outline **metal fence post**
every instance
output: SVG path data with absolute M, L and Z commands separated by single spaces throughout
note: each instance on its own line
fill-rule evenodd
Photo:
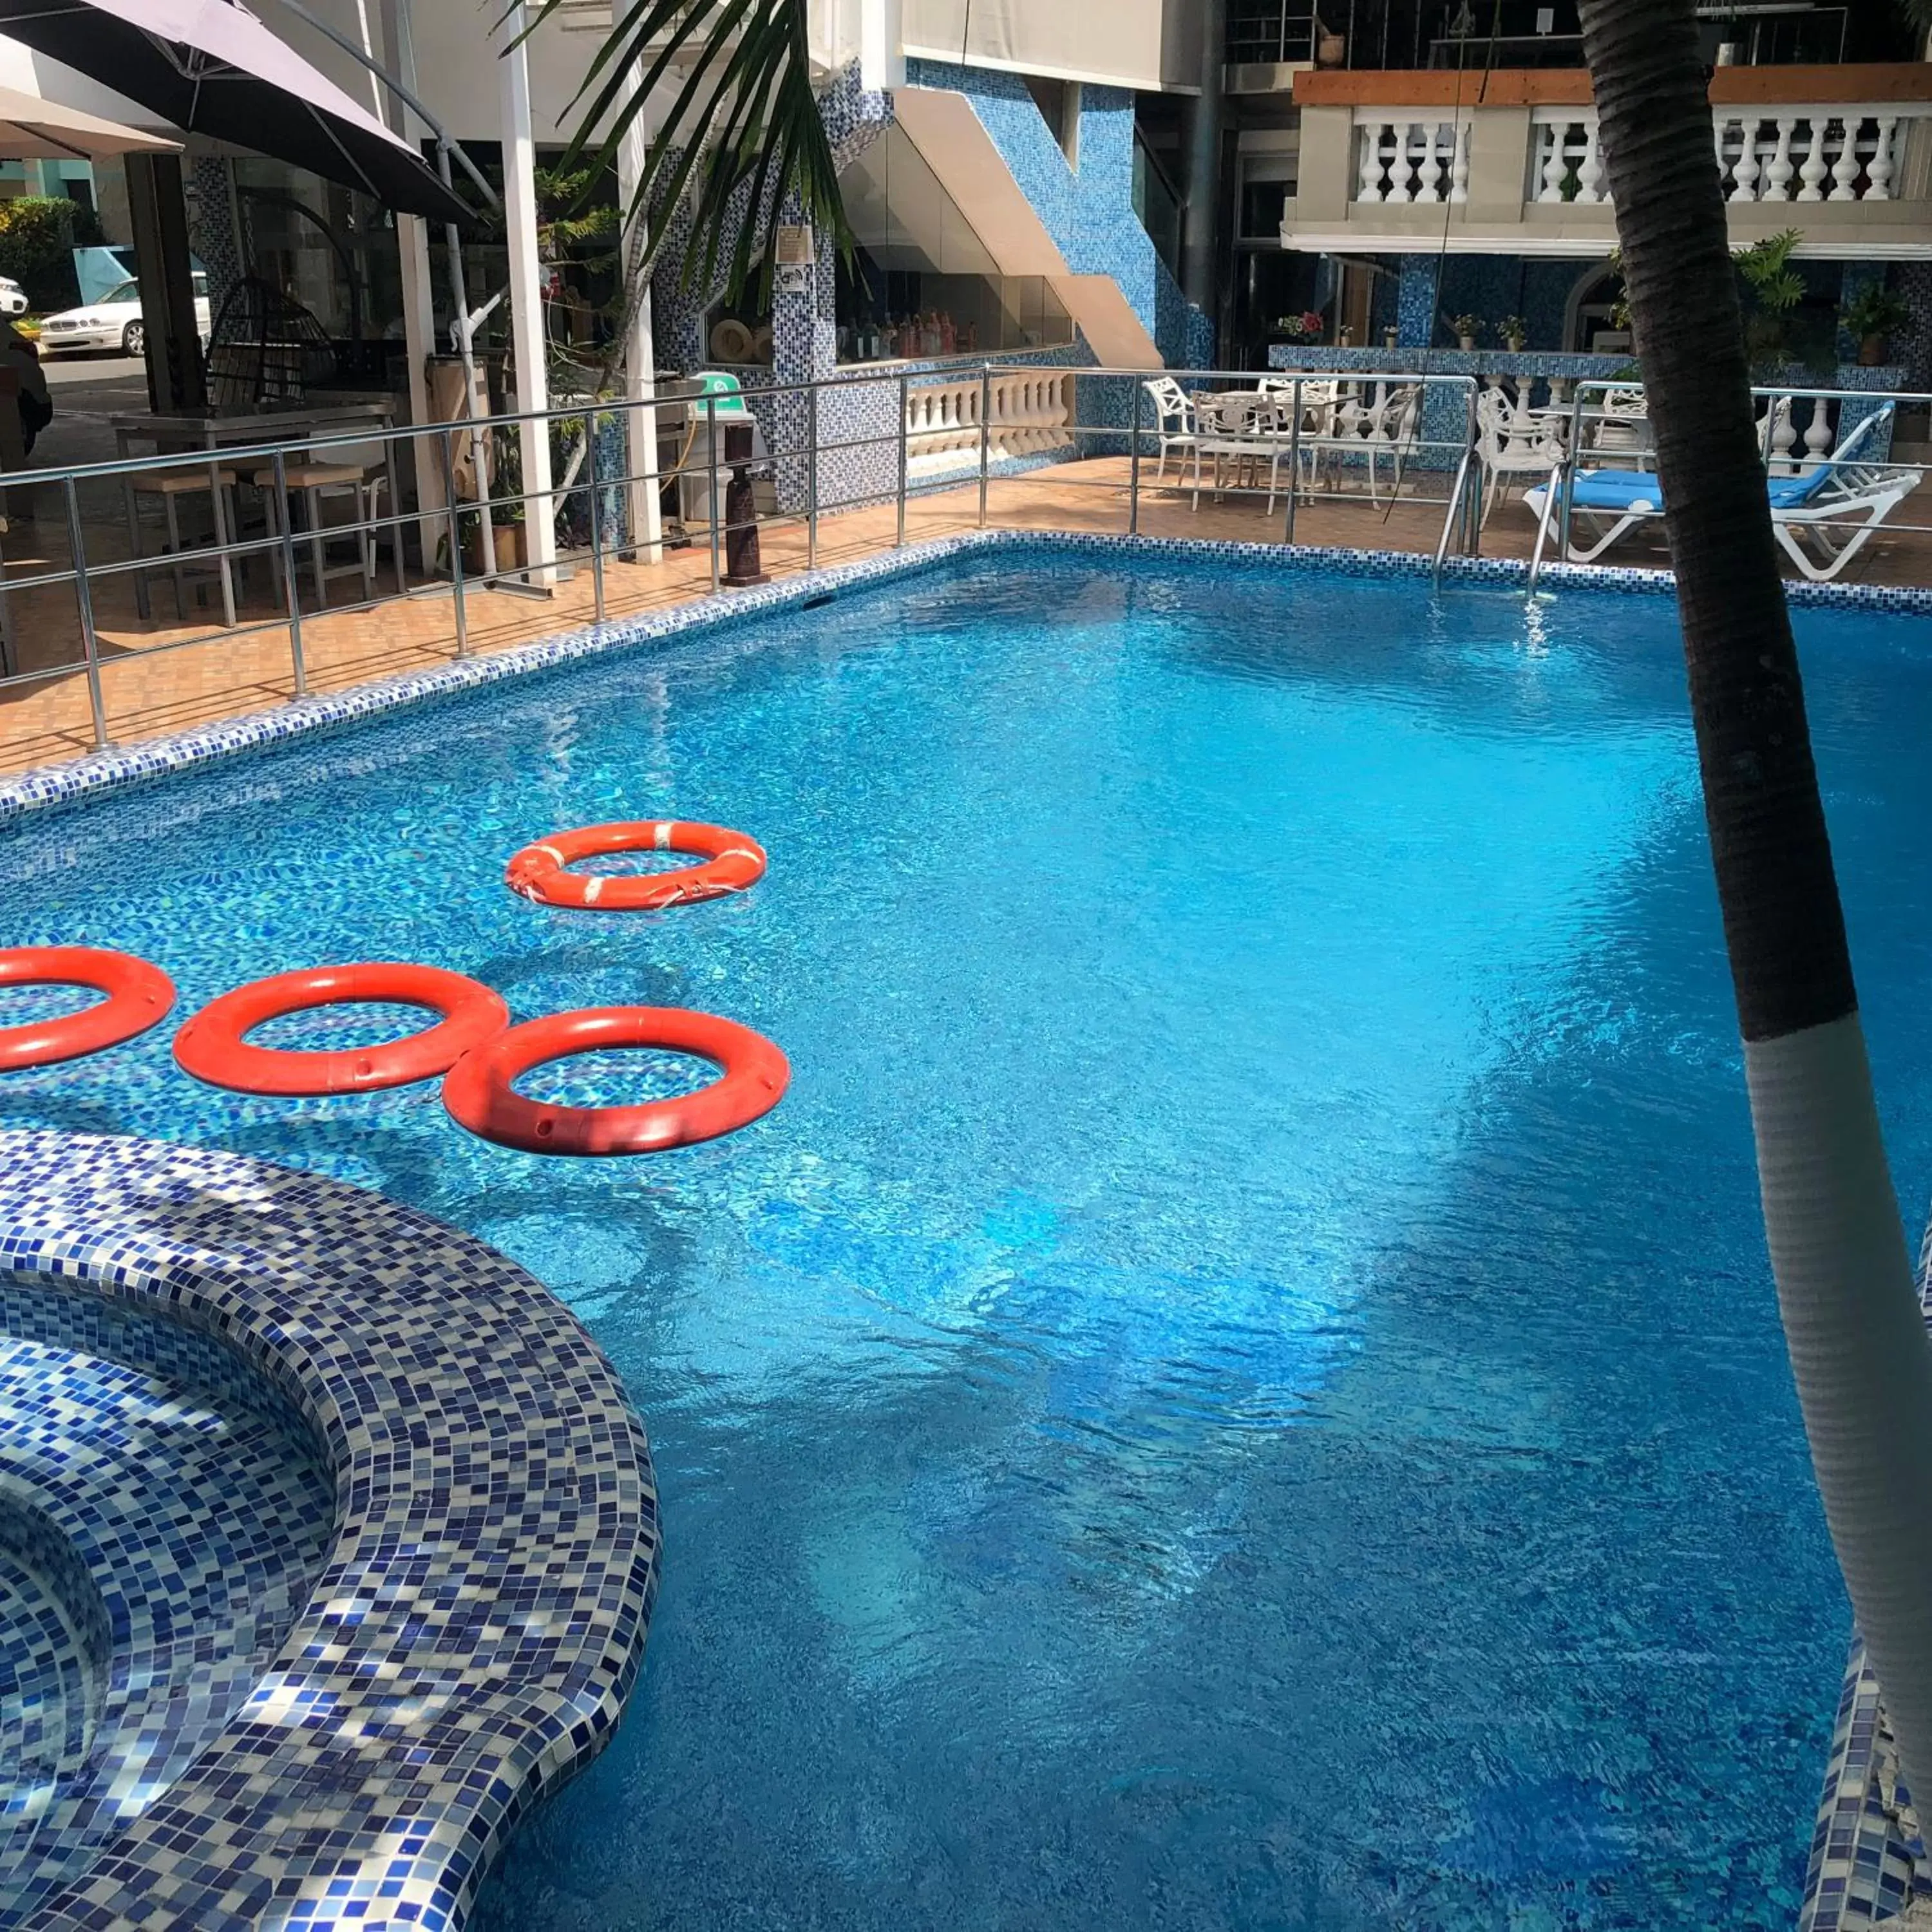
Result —
M 710 590 L 714 595 L 718 592 L 721 581 L 719 554 L 721 505 L 716 430 L 716 404 L 715 394 L 707 393 L 705 399 L 706 421 L 709 486 L 708 509 L 710 548 Z
M 105 750 L 110 747 L 99 664 L 98 644 L 86 565 L 83 537 L 75 482 L 70 476 L 66 480 L 64 490 L 68 532 L 75 575 L 77 607 L 81 628 L 95 750 Z
M 1128 533 L 1132 536 L 1138 535 L 1138 497 L 1141 460 L 1140 422 L 1142 386 L 1138 380 L 1132 382 L 1130 389 L 1130 497 Z
M 1299 464 L 1302 416 L 1302 377 L 1298 374 L 1293 379 L 1291 393 L 1290 464 L 1291 470 L 1284 532 L 1284 544 L 1292 546 L 1294 542 L 1299 483 Z
M 807 568 L 817 568 L 818 547 L 818 506 L 819 385 L 814 380 L 807 389 L 808 419 L 807 488 Z
M 445 488 L 455 626 L 455 656 L 460 659 L 466 654 L 466 615 L 460 514 L 455 484 L 451 429 L 446 426 L 440 432 L 439 445 Z
M 598 502 L 599 487 L 596 470 L 596 416 L 594 410 L 586 411 L 584 417 L 586 440 L 586 465 L 588 482 L 595 618 L 601 624 L 606 617 L 606 596 Z
M 902 547 L 905 542 L 908 460 L 908 439 L 907 412 L 909 404 L 909 376 L 903 372 L 899 378 L 898 453 L 895 548 Z
M 980 430 L 979 461 L 977 526 L 983 529 L 987 524 L 989 478 L 991 403 L 990 364 L 982 364 L 980 399 Z
M 286 486 L 284 450 L 278 446 L 273 457 L 274 489 L 281 539 L 281 561 L 290 616 L 290 644 L 295 694 L 305 695 L 307 687 L 305 661 L 302 637 L 296 557 L 292 523 L 292 509 Z M 317 586 L 319 600 L 323 595 L 320 581 Z

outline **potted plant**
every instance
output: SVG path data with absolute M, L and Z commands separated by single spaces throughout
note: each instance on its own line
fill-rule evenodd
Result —
M 1291 343 L 1318 343 L 1325 332 L 1325 324 L 1322 313 L 1312 310 L 1278 318 L 1275 332 Z
M 520 430 L 515 427 L 501 427 L 491 432 L 494 447 L 494 476 L 490 493 L 491 556 L 484 567 L 501 574 L 526 568 L 527 561 L 521 473 Z
M 1474 315 L 1465 314 L 1450 317 L 1448 326 L 1457 340 L 1459 347 L 1464 351 L 1474 350 L 1477 346 L 1478 336 L 1484 326 L 1481 319 Z
M 1840 314 L 1840 326 L 1858 344 L 1857 359 L 1861 366 L 1879 366 L 1890 359 L 1890 336 L 1910 321 L 1910 310 L 1904 298 L 1876 280 L 1864 284 Z
M 1510 352 L 1520 354 L 1524 351 L 1527 340 L 1528 326 L 1523 317 L 1514 315 L 1504 316 L 1497 325 L 1497 332 Z
M 1342 65 L 1346 56 L 1346 40 L 1345 36 L 1328 28 L 1318 20 L 1316 34 L 1316 56 L 1317 66 L 1322 68 L 1337 68 Z

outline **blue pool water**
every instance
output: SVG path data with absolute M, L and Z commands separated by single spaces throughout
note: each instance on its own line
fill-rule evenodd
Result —
M 144 952 L 176 974 L 187 1009 L 253 975 L 354 957 L 423 958 L 488 980 L 520 1016 L 620 1000 L 692 1004 L 749 1022 L 789 1051 L 795 1084 L 776 1114 L 730 1140 L 646 1161 L 546 1162 L 466 1138 L 428 1088 L 298 1104 L 200 1089 L 171 1069 L 165 1037 L 0 1083 L 0 1121 L 185 1138 L 323 1169 L 401 1196 L 504 1247 L 571 1302 L 624 1373 L 652 1430 L 666 1522 L 664 1582 L 640 1689 L 611 1750 L 526 1830 L 484 1900 L 489 1932 L 956 1926 L 1017 1929 L 1785 1927 L 1796 1905 L 1847 1622 L 1805 1462 L 1758 1229 L 1738 1050 L 1702 832 L 1671 606 L 1653 598 L 1513 596 L 1151 561 L 1076 567 L 1021 551 L 230 765 L 0 835 L 0 942 L 80 940 Z M 1932 1172 L 1931 662 L 1922 620 L 1805 612 L 1798 619 L 1887 1130 L 1910 1207 Z M 748 896 L 641 919 L 533 908 L 500 884 L 510 851 L 563 825 L 672 812 L 741 826 L 769 847 L 772 871 Z M 616 1100 L 676 1083 L 613 1057 L 538 1076 L 550 1092 Z M 283 1044 L 370 1036 L 368 1015 L 283 1022 Z

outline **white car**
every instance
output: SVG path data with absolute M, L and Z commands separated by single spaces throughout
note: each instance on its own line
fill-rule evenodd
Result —
M 112 349 L 129 356 L 143 353 L 146 338 L 137 280 L 130 278 L 107 292 L 100 301 L 48 316 L 41 322 L 39 343 L 42 354 L 72 350 Z M 206 274 L 197 272 L 193 276 L 197 327 L 205 344 L 211 332 L 212 320 Z
M 10 317 L 24 314 L 29 305 L 28 298 L 20 283 L 10 278 L 0 276 L 0 316 Z

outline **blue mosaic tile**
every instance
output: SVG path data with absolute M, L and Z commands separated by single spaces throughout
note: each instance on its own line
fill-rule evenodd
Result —
M 646 1438 L 610 1366 L 574 1319 L 530 1277 L 484 1245 L 376 1195 L 226 1154 L 99 1137 L 0 1132 L 0 1387 L 10 1423 L 0 1472 L 0 1598 L 10 1612 L 0 1655 L 0 1760 L 22 1804 L 0 1822 L 0 1922 L 48 1932 L 119 1928 L 224 1932 L 258 1927 L 457 1928 L 515 1822 L 606 1743 L 637 1675 L 658 1581 L 657 1505 Z
M 1364 548 L 987 529 L 962 533 L 758 588 L 705 598 L 670 610 L 597 625 L 525 646 L 295 701 L 247 716 L 37 769 L 0 782 L 0 821 L 188 769 L 211 760 L 268 746 L 463 690 L 548 671 L 609 651 L 644 649 L 697 630 L 740 624 L 840 590 L 924 572 L 991 547 L 1030 550 L 1049 565 L 1125 554 L 1218 562 L 1227 568 L 1418 578 L 1432 574 L 1432 560 L 1417 554 Z M 1932 614 L 1932 589 L 1792 582 L 1785 587 L 1792 605 Z M 1538 579 L 1540 590 L 1674 596 L 1674 579 L 1667 570 L 1547 564 Z M 1526 582 L 1527 565 L 1514 560 L 1450 557 L 1443 565 L 1443 580 L 1520 588 Z
M 1798 1932 L 1832 1932 L 1898 1917 L 1915 1899 L 1932 1898 L 1932 1869 L 1910 1792 L 1902 1779 L 1897 1743 L 1884 1711 L 1880 1688 L 1862 1637 L 1855 1631 L 1851 1640 L 1825 1779 L 1810 1846 Z M 1932 1328 L 1932 1225 L 1928 1225 L 1918 1258 L 1918 1278 L 1922 1310 Z

